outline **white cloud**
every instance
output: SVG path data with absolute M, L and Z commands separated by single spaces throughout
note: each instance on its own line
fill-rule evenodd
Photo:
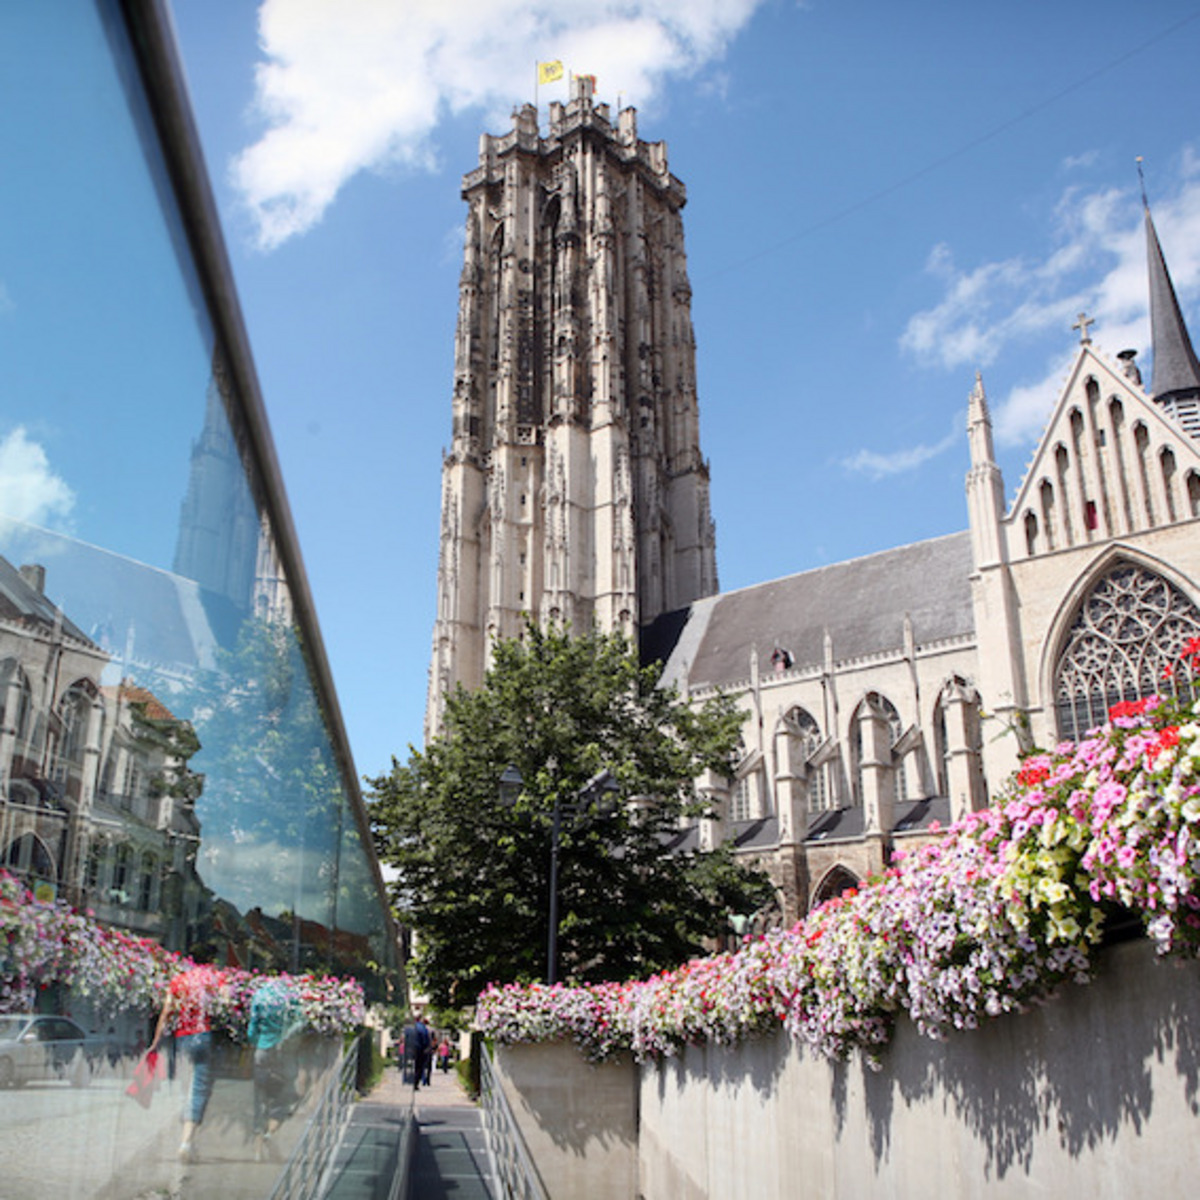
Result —
M 1046 363 L 1040 377 L 1017 384 L 993 410 L 997 440 L 1002 444 L 1017 445 L 1036 436 L 1047 417 L 1069 362 L 1069 343 L 1066 336 L 1082 310 L 1096 321 L 1091 334 L 1100 348 L 1111 355 L 1129 346 L 1145 355 L 1149 348 L 1148 299 L 1146 255 L 1139 199 L 1133 191 L 1071 189 L 1064 192 L 1055 212 L 1054 243 L 1042 260 L 1024 257 L 980 264 L 966 271 L 957 266 L 951 248 L 940 244 L 931 251 L 926 271 L 943 283 L 943 298 L 934 306 L 912 316 L 900 338 L 900 348 L 928 366 L 954 370 L 986 367 L 1003 354 L 1023 353 Z M 1200 171 L 1193 148 L 1182 150 L 1175 190 L 1153 201 L 1154 218 L 1184 310 L 1200 300 Z M 1041 340 L 1048 331 L 1058 333 L 1061 347 L 1048 358 Z
M 1070 171 L 1085 169 L 1094 165 L 1099 159 L 1099 152 L 1094 149 L 1079 154 L 1065 157 L 1061 165 L 1063 170 Z
M 533 98 L 534 62 L 561 58 L 568 71 L 598 75 L 601 99 L 647 104 L 671 74 L 691 74 L 718 58 L 763 0 L 412 0 L 356 0 L 352 6 L 323 0 L 263 0 L 258 14 L 263 59 L 256 70 L 256 109 L 266 128 L 261 137 L 234 158 L 232 180 L 253 218 L 259 247 L 270 249 L 316 225 L 341 188 L 359 171 L 402 167 L 428 169 L 436 163 L 434 133 L 442 118 L 474 107 L 501 121 L 515 103 Z M 541 100 L 566 98 L 565 82 L 544 86 Z
M 1047 421 L 1074 355 L 1073 351 L 1048 366 L 1043 376 L 1034 382 L 1013 387 L 1003 401 L 994 407 L 993 428 L 997 443 L 1003 446 L 1025 445 L 1038 436 Z
M 69 486 L 51 470 L 47 456 L 41 445 L 28 439 L 25 427 L 18 426 L 0 441 L 0 513 L 32 524 L 49 525 L 68 516 L 74 504 L 75 496 Z
M 886 477 L 918 469 L 924 463 L 961 443 L 962 437 L 961 430 L 957 427 L 941 441 L 931 445 L 921 444 L 884 454 L 869 450 L 862 449 L 842 460 L 842 467 L 850 473 L 863 474 L 873 481 Z

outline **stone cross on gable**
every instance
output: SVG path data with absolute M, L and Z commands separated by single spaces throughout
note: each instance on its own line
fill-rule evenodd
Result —
M 1080 334 L 1080 343 L 1084 345 L 1091 344 L 1091 339 L 1088 327 L 1095 323 L 1094 319 L 1088 318 L 1084 312 L 1078 313 L 1078 321 L 1071 327 L 1075 330 L 1079 330 Z

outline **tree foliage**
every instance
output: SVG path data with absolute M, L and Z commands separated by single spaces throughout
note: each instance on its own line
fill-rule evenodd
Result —
M 771 895 L 764 875 L 736 863 L 725 849 L 702 853 L 683 845 L 684 818 L 698 818 L 706 809 L 694 781 L 707 769 L 728 775 L 742 720 L 728 699 L 717 699 L 695 709 L 658 684 L 658 670 L 640 667 L 625 637 L 595 633 L 579 636 L 529 625 L 522 638 L 498 643 L 485 683 L 473 692 L 460 688 L 447 701 L 441 736 L 371 782 L 371 812 L 380 858 L 399 872 L 392 890 L 399 917 L 417 933 L 416 976 L 436 1004 L 468 1004 L 486 983 L 544 979 L 548 928 L 551 831 L 556 798 L 563 810 L 559 863 L 559 977 L 585 981 L 630 978 L 676 965 L 703 949 L 702 941 L 725 928 L 728 912 L 754 910 Z M 611 770 L 619 789 L 615 812 L 573 811 L 587 782 L 603 769 Z M 502 804 L 498 779 L 508 764 L 519 769 L 524 783 L 513 807 Z

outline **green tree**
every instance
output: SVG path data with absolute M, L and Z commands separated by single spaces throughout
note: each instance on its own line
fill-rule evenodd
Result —
M 707 769 L 728 775 L 742 722 L 730 700 L 721 698 L 695 709 L 658 684 L 659 669 L 640 667 L 625 637 L 592 633 L 581 637 L 529 625 L 523 637 L 498 643 L 487 679 L 476 691 L 457 690 L 447 701 L 442 735 L 370 783 L 371 817 L 381 860 L 397 869 L 393 895 L 399 918 L 417 933 L 416 977 L 437 1005 L 469 1004 L 487 982 L 526 981 L 545 978 L 552 819 L 556 799 L 562 810 L 558 883 L 559 911 L 558 978 L 580 980 L 625 979 L 676 965 L 703 949 L 703 940 L 725 928 L 728 912 L 754 910 L 772 894 L 765 875 L 736 863 L 726 849 L 702 853 L 683 844 L 683 820 L 707 811 L 694 780 Z M 575 808 L 587 782 L 607 768 L 619 787 L 614 812 Z M 499 778 L 509 764 L 518 768 L 524 782 L 512 807 L 501 801 Z

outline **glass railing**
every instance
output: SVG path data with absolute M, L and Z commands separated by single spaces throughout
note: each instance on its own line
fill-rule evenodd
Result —
M 296 1146 L 335 1066 L 351 1004 L 304 1002 L 270 1073 L 257 1069 L 248 1008 L 256 985 L 277 976 L 352 979 L 368 1001 L 402 1001 L 395 939 L 256 381 L 162 6 L 152 0 L 65 0 L 52 4 L 0 4 L 0 148 L 6 183 L 0 194 L 0 867 L 0 1011 L 19 1019 L 8 1041 L 0 1014 L 0 1192 L 5 1198 L 268 1194 L 283 1162 L 263 1157 L 263 1120 L 272 1121 L 272 1152 Z M 140 1055 L 154 1036 L 166 980 L 194 961 L 214 964 L 226 977 L 207 1067 L 205 1116 L 180 1162 L 181 1117 L 196 1071 L 177 1012 L 166 1024 L 162 1046 L 167 1075 L 147 1110 L 124 1095 Z M 44 929 L 61 927 L 63 942 L 48 949 Z M 69 908 L 86 924 L 60 925 Z

